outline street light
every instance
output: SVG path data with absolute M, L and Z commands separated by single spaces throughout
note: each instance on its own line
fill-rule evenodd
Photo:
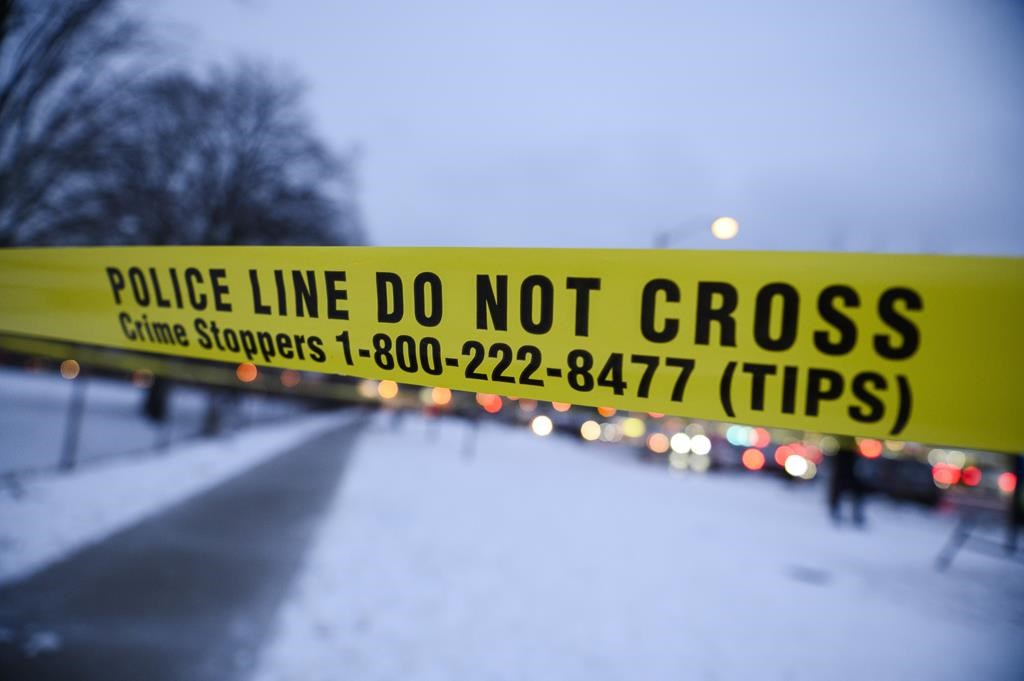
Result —
M 655 234 L 654 248 L 667 248 L 672 240 L 679 238 L 686 238 L 705 233 L 708 224 L 702 220 L 696 224 L 692 221 L 683 226 L 693 226 L 688 230 L 678 229 L 659 232 Z M 739 229 L 739 223 L 737 219 L 727 216 L 721 216 L 710 222 L 710 231 L 713 237 L 719 240 L 731 240 L 737 236 Z
M 735 218 L 724 216 L 714 220 L 711 225 L 711 231 L 714 237 L 721 240 L 730 240 L 737 236 L 739 229 L 739 223 Z

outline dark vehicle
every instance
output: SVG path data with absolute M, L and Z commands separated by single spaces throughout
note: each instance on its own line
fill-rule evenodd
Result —
M 930 506 L 936 505 L 941 497 L 941 490 L 936 487 L 933 480 L 931 466 L 926 463 L 911 459 L 901 459 L 885 458 L 869 459 L 861 458 L 858 462 L 858 475 L 866 487 L 868 493 L 882 493 L 897 499 L 905 500 Z

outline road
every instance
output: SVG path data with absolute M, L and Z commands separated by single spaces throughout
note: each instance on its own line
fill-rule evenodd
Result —
M 248 677 L 267 631 L 310 542 L 317 523 L 342 477 L 360 426 L 346 425 L 287 451 L 213 489 L 147 519 L 24 580 L 0 588 L 0 677 L 16 679 L 73 679 L 113 681 L 133 679 L 225 680 Z

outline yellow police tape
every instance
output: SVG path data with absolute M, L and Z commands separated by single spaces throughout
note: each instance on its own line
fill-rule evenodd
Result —
M 350 375 L 549 400 L 809 430 L 911 440 L 1013 452 L 1024 451 L 1024 373 L 1022 369 L 1024 260 L 1005 258 L 758 252 L 413 248 L 225 247 L 120 247 L 0 250 L 0 331 L 142 351 Z

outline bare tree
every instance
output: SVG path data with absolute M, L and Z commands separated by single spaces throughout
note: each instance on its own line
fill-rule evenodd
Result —
M 115 110 L 116 127 L 105 136 L 102 162 L 88 182 L 72 188 L 40 238 L 51 240 L 58 237 L 80 243 L 278 244 L 328 244 L 361 242 L 361 233 L 352 195 L 351 159 L 334 156 L 314 135 L 301 110 L 301 87 L 293 80 L 255 64 L 243 64 L 231 70 L 215 70 L 202 81 L 182 72 L 160 75 L 132 88 L 131 96 L 122 98 Z
M 0 0 L 0 247 L 21 244 L 106 244 L 357 243 L 363 240 L 353 196 L 352 158 L 333 155 L 315 136 L 301 110 L 301 88 L 295 80 L 253 63 L 215 71 L 200 80 L 183 71 L 146 76 L 142 60 L 144 35 L 138 23 L 126 17 L 117 0 Z
M 118 12 L 116 0 L 0 0 L 0 247 L 28 242 L 48 226 L 53 207 L 62 203 L 69 187 L 85 182 L 101 158 L 100 144 L 111 123 L 108 116 L 111 105 L 132 73 L 139 73 L 130 60 L 143 36 L 138 23 Z
M 362 242 L 362 234 L 353 197 L 352 158 L 334 156 L 315 136 L 301 109 L 301 89 L 295 81 L 252 63 L 214 71 L 201 80 L 183 71 L 146 76 L 139 66 L 140 25 L 123 16 L 116 0 L 0 0 L 0 247 L 27 244 L 325 244 Z M 153 417 L 166 414 L 167 386 L 158 380 L 147 404 Z M 212 393 L 206 429 L 218 430 L 223 396 Z

